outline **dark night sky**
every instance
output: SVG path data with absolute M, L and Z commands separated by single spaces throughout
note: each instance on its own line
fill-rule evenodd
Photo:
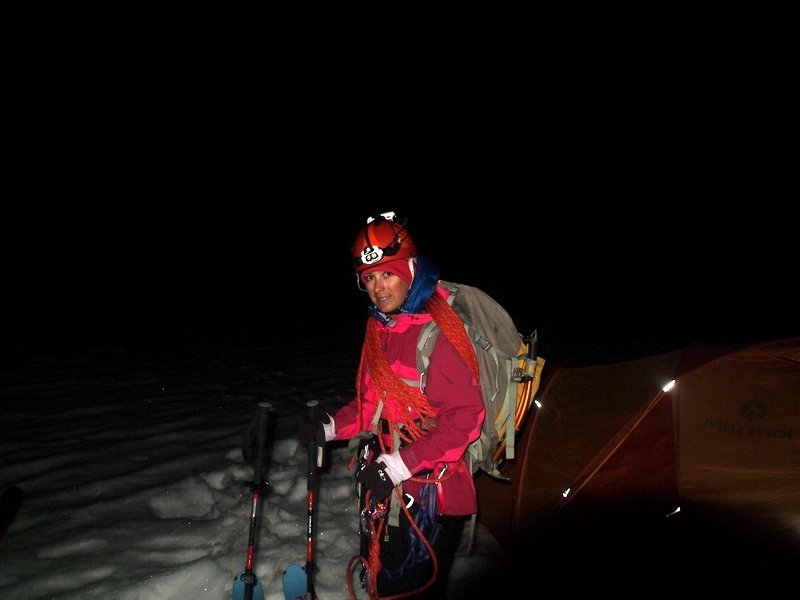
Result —
M 549 9 L 536 14 L 383 15 L 224 13 L 113 12 L 82 14 L 69 7 L 60 13 L 13 15 L 4 22 L 11 101 L 4 211 L 6 346 L 65 347 L 93 343 L 235 335 L 268 336 L 287 322 L 303 322 L 321 331 L 335 321 L 361 335 L 364 302 L 353 284 L 348 252 L 354 234 L 373 211 L 393 209 L 405 215 L 421 249 L 438 263 L 444 277 L 478 285 L 506 304 L 522 331 L 537 327 L 545 340 L 649 340 L 746 341 L 800 334 L 790 295 L 796 292 L 796 227 L 788 172 L 789 38 L 782 32 L 785 15 L 718 12 L 583 12 Z

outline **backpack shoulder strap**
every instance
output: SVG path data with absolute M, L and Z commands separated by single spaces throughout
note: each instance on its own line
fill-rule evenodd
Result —
M 426 389 L 427 372 L 430 362 L 430 357 L 435 346 L 436 341 L 441 330 L 434 321 L 429 321 L 422 329 L 418 338 L 417 345 L 417 369 L 419 376 L 419 388 L 424 394 Z

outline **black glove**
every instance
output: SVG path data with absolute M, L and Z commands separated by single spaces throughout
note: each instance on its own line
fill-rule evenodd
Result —
M 329 424 L 331 421 L 330 417 L 322 406 L 317 403 L 314 407 L 307 408 L 305 415 L 300 420 L 298 428 L 298 434 L 301 444 L 306 445 L 312 442 L 319 447 L 324 445 L 325 439 L 323 424 Z
M 362 487 L 362 494 L 369 490 L 375 498 L 382 500 L 386 498 L 392 491 L 395 486 L 385 469 L 385 464 L 381 462 L 373 462 L 358 470 L 356 474 L 356 479 Z

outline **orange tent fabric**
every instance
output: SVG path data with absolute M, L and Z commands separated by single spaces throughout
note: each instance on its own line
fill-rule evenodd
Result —
M 506 547 L 533 560 L 548 556 L 556 539 L 571 539 L 572 547 L 587 542 L 587 536 L 567 529 L 566 524 L 591 525 L 597 535 L 615 536 L 624 529 L 629 537 L 637 537 L 636 527 L 655 526 L 672 541 L 686 540 L 687 522 L 696 530 L 712 521 L 723 531 L 751 532 L 788 546 L 792 560 L 799 558 L 800 522 L 800 337 L 747 345 L 694 344 L 679 350 L 609 364 L 558 369 L 547 375 L 538 399 L 541 405 L 531 416 L 518 439 L 518 459 L 502 472 L 513 480 L 508 486 L 484 477 L 477 480 L 482 520 Z M 674 379 L 674 386 L 666 392 L 663 386 Z M 680 537 L 672 537 L 676 528 L 682 528 Z M 596 545 L 594 554 L 603 554 Z

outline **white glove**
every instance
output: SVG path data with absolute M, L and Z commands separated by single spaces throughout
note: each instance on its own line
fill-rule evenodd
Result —
M 408 469 L 399 454 L 399 450 L 388 454 L 382 454 L 377 457 L 376 461 L 384 463 L 385 467 L 384 471 L 390 478 L 395 486 L 411 477 L 412 473 Z

